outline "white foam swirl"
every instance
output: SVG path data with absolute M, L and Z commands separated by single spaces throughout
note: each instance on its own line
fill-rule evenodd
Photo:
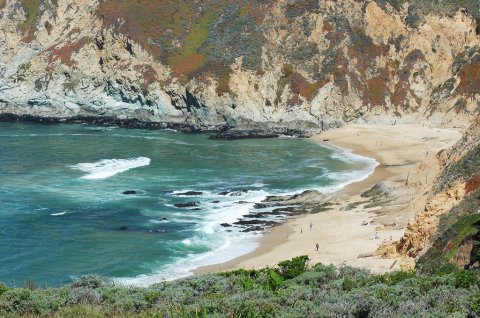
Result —
M 91 163 L 79 163 L 75 165 L 70 166 L 70 168 L 83 171 L 89 173 L 81 177 L 84 179 L 103 179 L 108 178 L 120 173 L 127 171 L 131 169 L 149 165 L 151 160 L 146 157 L 136 157 L 138 158 L 120 159 L 104 159 L 97 162 Z

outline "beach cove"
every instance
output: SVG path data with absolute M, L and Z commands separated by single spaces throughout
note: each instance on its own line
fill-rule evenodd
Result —
M 423 202 L 411 202 L 418 190 L 409 186 L 407 181 L 418 177 L 418 165 L 423 162 L 422 178 L 425 173 L 426 183 L 433 182 L 436 153 L 450 147 L 462 137 L 462 128 L 439 129 L 421 125 L 387 125 L 381 126 L 351 125 L 323 132 L 310 138 L 311 142 L 342 148 L 350 149 L 356 154 L 373 158 L 379 163 L 374 172 L 362 181 L 351 183 L 336 193 L 342 203 L 327 211 L 314 214 L 305 214 L 291 219 L 267 232 L 258 241 L 260 246 L 255 251 L 225 263 L 198 268 L 195 273 L 215 272 L 242 268 L 255 269 L 274 266 L 280 261 L 302 255 L 309 255 L 311 265 L 320 262 L 326 264 L 347 265 L 369 269 L 380 273 L 401 268 L 402 261 L 397 258 L 384 258 L 375 254 L 380 244 L 401 239 L 409 220 L 413 217 L 413 205 L 419 205 Z M 369 200 L 360 195 L 377 184 L 386 181 L 395 199 L 381 206 L 365 207 Z M 317 242 L 320 250 L 315 251 Z

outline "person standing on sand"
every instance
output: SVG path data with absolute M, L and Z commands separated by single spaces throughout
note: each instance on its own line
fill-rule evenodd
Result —
M 316 243 L 316 251 L 320 250 L 319 249 L 319 243 Z
M 312 221 L 311 223 L 310 221 L 310 229 L 312 229 L 313 225 Z

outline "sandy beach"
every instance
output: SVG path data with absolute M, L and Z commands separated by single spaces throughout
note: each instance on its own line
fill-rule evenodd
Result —
M 404 229 L 412 215 L 409 203 L 414 195 L 405 190 L 405 181 L 417 164 L 441 150 L 450 147 L 461 138 L 462 128 L 442 129 L 416 125 L 365 126 L 361 125 L 352 125 L 324 132 L 309 139 L 313 142 L 349 149 L 356 154 L 376 159 L 379 164 L 371 175 L 364 180 L 350 184 L 336 194 L 343 197 L 342 203 L 329 210 L 321 213 L 304 215 L 290 219 L 265 233 L 258 241 L 259 246 L 255 251 L 225 263 L 198 268 L 193 273 L 215 272 L 243 268 L 258 268 L 276 265 L 279 261 L 302 255 L 308 255 L 312 264 L 319 263 L 339 265 L 343 264 L 370 269 L 375 272 L 383 272 L 399 268 L 400 262 L 395 259 L 385 259 L 378 256 L 359 258 L 359 255 L 374 254 L 380 244 L 386 241 L 397 240 L 403 235 Z M 400 203 L 394 201 L 390 207 L 365 207 L 365 199 L 359 195 L 381 181 L 389 181 L 405 194 Z M 361 225 L 366 221 L 369 225 Z M 319 246 L 318 252 L 316 248 L 317 242 Z

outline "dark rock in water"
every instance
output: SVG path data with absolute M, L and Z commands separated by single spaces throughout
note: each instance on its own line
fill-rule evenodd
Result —
M 194 207 L 199 206 L 199 202 L 190 202 L 186 203 L 178 203 L 174 204 L 175 207 L 180 208 Z
M 265 200 L 262 201 L 264 202 L 283 202 L 288 200 L 292 198 L 292 196 L 290 195 L 287 195 L 283 196 L 267 196 Z
M 245 229 L 240 231 L 241 232 L 242 232 L 246 233 L 256 231 L 254 232 L 263 231 L 264 229 L 264 228 L 260 226 L 252 226 L 254 227 L 249 227 Z
M 242 189 L 241 190 L 233 191 L 224 191 L 219 193 L 219 195 L 226 196 L 226 195 L 233 196 L 239 196 L 243 195 L 243 194 L 248 192 L 250 190 Z
M 158 220 L 163 221 L 169 220 L 165 217 L 163 217 Z
M 242 219 L 238 221 L 233 223 L 233 224 L 240 225 L 253 225 L 260 224 L 268 226 L 273 225 L 278 223 L 273 221 L 269 221 L 258 219 L 254 219 L 248 220 Z
M 230 193 L 230 196 L 239 196 L 243 195 L 243 194 L 248 192 L 248 190 L 243 189 L 241 190 L 235 191 Z
M 235 140 L 241 139 L 264 138 L 276 138 L 280 136 L 275 133 L 269 131 L 261 130 L 257 130 L 228 130 L 221 132 L 216 133 L 215 135 L 211 135 L 209 139 L 216 139 Z
M 124 226 L 120 227 L 120 230 L 123 231 L 127 231 L 128 229 L 128 227 L 127 226 Z
M 187 133 L 199 132 L 203 129 L 199 125 L 195 125 L 183 123 L 170 123 L 164 122 L 142 121 L 138 119 L 121 119 L 113 117 L 103 116 L 87 116 L 59 117 L 45 117 L 30 115 L 19 115 L 8 113 L 4 114 L 0 114 L 0 122 L 37 122 L 45 124 L 67 123 L 86 124 L 90 124 L 98 126 L 104 126 L 108 127 L 113 126 L 128 128 L 159 129 L 172 129 Z M 216 126 L 211 129 L 220 129 L 222 126 Z
M 267 227 L 272 227 L 277 225 L 280 223 L 273 221 L 260 221 L 263 223 L 258 225 L 256 224 L 252 225 L 254 226 L 249 226 L 247 227 L 243 230 L 240 232 L 249 232 L 258 231 L 262 231 Z M 258 219 L 257 221 L 259 221 Z
M 189 210 L 193 211 L 198 211 L 202 209 L 199 208 L 194 208 Z
M 257 209 L 261 209 L 269 207 L 265 204 L 261 203 L 255 203 L 254 208 Z
M 171 195 L 178 196 L 196 196 L 204 194 L 202 193 L 204 192 L 194 191 L 185 191 L 187 192 L 176 193 Z M 171 191 L 170 193 L 172 193 Z
M 262 213 L 252 213 L 245 215 L 244 218 L 249 218 L 249 219 L 253 218 L 257 219 L 258 218 L 262 218 L 266 217 L 266 214 Z
M 277 208 L 272 211 L 272 212 L 280 214 L 289 214 L 297 211 L 298 209 L 295 207 L 283 207 L 281 208 Z
M 220 224 L 222 227 L 231 227 L 232 225 L 228 223 L 224 223 Z
M 218 200 L 213 201 L 211 202 L 213 203 L 217 204 L 215 203 L 220 203 L 220 201 Z
M 277 138 L 281 135 L 300 137 L 310 137 L 313 133 L 304 130 L 298 129 L 292 129 L 280 127 L 275 128 L 259 129 L 226 129 L 215 134 L 210 136 L 210 139 L 217 139 L 234 140 L 241 139 L 264 138 Z
M 238 201 L 234 203 L 237 204 L 247 204 L 251 202 L 246 201 Z
M 127 195 L 132 195 L 137 193 L 136 191 L 132 190 L 129 190 L 122 192 L 122 194 Z

